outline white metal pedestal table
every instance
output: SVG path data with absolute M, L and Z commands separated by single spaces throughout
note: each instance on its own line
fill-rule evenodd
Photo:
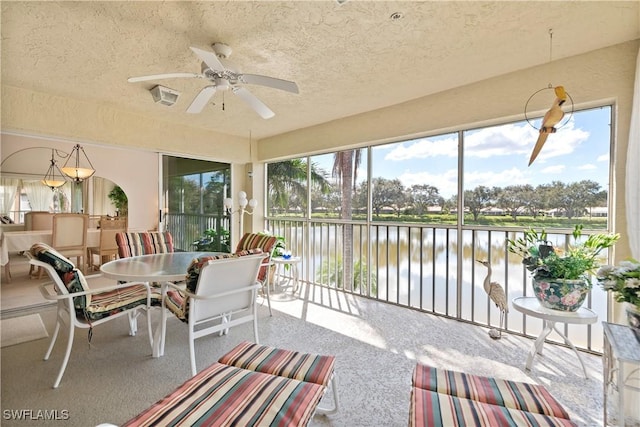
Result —
M 294 295 L 298 290 L 299 282 L 299 277 L 298 266 L 301 262 L 301 258 L 296 256 L 292 256 L 288 258 L 280 257 L 272 257 L 271 261 L 276 267 L 276 272 L 278 275 L 278 277 L 282 277 L 281 269 L 288 264 L 291 268 L 291 277 L 288 282 L 286 286 L 282 286 L 283 288 L 292 287 Z M 291 280 L 293 280 L 294 284 L 290 285 Z
M 556 326 L 556 322 L 571 324 L 594 324 L 597 320 L 597 314 L 591 310 L 583 307 L 574 312 L 555 310 L 543 307 L 535 297 L 518 297 L 512 300 L 513 307 L 518 311 L 535 318 L 539 318 L 543 320 L 543 329 L 535 342 L 528 355 L 526 365 L 526 370 L 530 371 L 536 354 L 542 354 L 543 347 L 545 340 L 552 331 L 554 331 L 563 338 L 564 342 L 575 352 L 582 367 L 585 377 L 588 378 L 587 371 L 578 351 L 573 344 Z
M 135 281 L 148 282 L 175 282 L 182 281 L 186 279 L 187 270 L 192 261 L 200 256 L 207 255 L 217 255 L 221 252 L 174 252 L 172 253 L 162 253 L 123 258 L 108 262 L 100 266 L 100 270 L 104 277 L 125 282 Z M 153 357 L 160 357 L 160 334 L 161 326 L 159 323 L 154 334 Z

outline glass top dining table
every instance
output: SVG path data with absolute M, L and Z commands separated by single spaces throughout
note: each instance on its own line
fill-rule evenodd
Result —
M 192 261 L 202 255 L 217 255 L 221 252 L 174 252 L 168 253 L 153 254 L 122 258 L 102 264 L 100 269 L 104 277 L 121 281 L 164 282 L 168 281 L 172 282 L 185 280 L 187 270 Z

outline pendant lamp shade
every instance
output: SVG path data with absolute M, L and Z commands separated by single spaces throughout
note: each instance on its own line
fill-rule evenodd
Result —
M 56 188 L 60 187 L 66 183 L 64 176 L 58 167 L 55 160 L 54 155 L 54 151 L 52 148 L 52 153 L 49 168 L 41 181 L 44 185 L 48 186 L 52 191 Z M 55 175 L 57 170 L 58 176 Z
M 63 173 L 77 183 L 89 178 L 95 173 L 95 170 L 84 150 L 78 143 L 73 149 L 62 168 Z M 81 152 L 84 157 L 84 161 L 81 157 Z

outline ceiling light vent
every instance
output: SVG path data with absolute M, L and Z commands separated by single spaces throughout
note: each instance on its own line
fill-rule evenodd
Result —
M 169 106 L 173 106 L 176 102 L 180 94 L 179 92 L 169 88 L 162 86 L 158 85 L 149 90 L 151 93 L 155 102 L 164 105 Z

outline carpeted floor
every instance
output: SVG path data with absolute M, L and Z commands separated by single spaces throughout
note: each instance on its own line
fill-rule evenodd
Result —
M 48 334 L 39 314 L 36 313 L 27 315 L 4 319 L 0 320 L 0 325 L 1 347 L 5 347 L 48 337 Z
M 364 299 L 316 289 L 304 290 L 304 298 L 273 298 L 274 314 L 271 318 L 265 305 L 259 307 L 261 343 L 299 351 L 335 355 L 341 410 L 334 416 L 315 416 L 310 426 L 407 426 L 411 375 L 417 361 L 437 367 L 545 385 L 565 407 L 574 421 L 581 426 L 602 426 L 602 363 L 600 357 L 582 353 L 590 378 L 584 378 L 575 355 L 570 349 L 546 344 L 543 356 L 535 361 L 532 372 L 524 372 L 524 364 L 533 340 L 509 334 L 497 341 L 492 340 L 483 328 Z M 58 389 L 51 388 L 60 366 L 66 343 L 66 333 L 62 333 L 49 361 L 42 361 L 49 340 L 31 341 L 1 349 L 3 426 L 93 426 L 103 422 L 122 423 L 167 394 L 189 377 L 190 373 L 186 327 L 174 318 L 169 323 L 165 357 L 152 359 L 148 338 L 144 328 L 140 327 L 138 336 L 128 337 L 127 320 L 123 318 L 95 328 L 91 346 L 87 342 L 86 330 L 77 334 L 67 370 Z M 199 370 L 211 364 L 240 341 L 252 338 L 251 325 L 242 325 L 231 330 L 228 336 L 203 338 L 196 343 L 196 358 Z M 38 309 L 50 334 L 54 327 L 55 309 L 51 307 Z M 29 422 L 14 419 L 28 410 Z M 154 328 L 160 311 L 153 310 Z M 34 419 L 38 414 L 43 418 L 60 418 L 57 420 Z

